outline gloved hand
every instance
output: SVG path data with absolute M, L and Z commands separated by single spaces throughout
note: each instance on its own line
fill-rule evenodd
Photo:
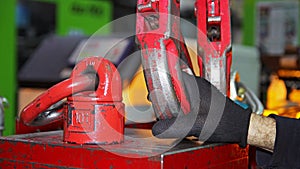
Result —
M 226 97 L 215 87 L 206 80 L 202 78 L 193 76 L 183 73 L 183 78 L 189 98 L 191 106 L 191 111 L 189 114 L 185 115 L 181 113 L 176 117 L 170 119 L 160 120 L 156 122 L 152 129 L 153 135 L 160 138 L 174 138 L 190 136 L 194 136 L 199 137 L 200 142 L 201 141 L 227 143 L 238 143 L 241 147 L 245 147 L 247 143 L 247 138 L 250 116 L 252 112 L 249 108 L 245 109 L 235 103 L 230 98 Z

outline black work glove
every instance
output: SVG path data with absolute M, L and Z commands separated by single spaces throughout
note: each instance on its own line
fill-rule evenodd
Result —
M 188 93 L 191 106 L 191 112 L 186 115 L 181 113 L 176 117 L 170 119 L 160 120 L 154 124 L 152 131 L 153 135 L 160 138 L 174 138 L 190 136 L 195 136 L 201 141 L 227 143 L 238 143 L 241 147 L 245 147 L 247 143 L 247 139 L 250 116 L 252 112 L 249 108 L 245 109 L 235 103 L 230 98 L 226 97 L 215 87 L 206 80 L 202 78 L 193 76 L 183 73 L 183 79 Z

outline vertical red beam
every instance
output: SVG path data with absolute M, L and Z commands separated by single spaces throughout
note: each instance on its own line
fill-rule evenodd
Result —
M 231 50 L 231 37 L 230 14 L 229 1 L 227 0 L 222 1 L 216 0 L 197 0 L 195 5 L 196 7 L 196 12 L 198 31 L 197 35 L 198 37 L 198 59 L 200 70 L 200 75 L 210 81 L 224 93 L 229 95 L 229 88 L 230 70 L 232 57 Z M 220 69 L 220 74 L 216 74 L 216 70 L 213 69 Z M 219 65 L 214 68 L 212 65 L 216 63 Z M 213 35 L 211 34 L 216 33 Z

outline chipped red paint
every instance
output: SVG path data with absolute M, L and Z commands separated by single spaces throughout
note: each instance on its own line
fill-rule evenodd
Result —
M 122 143 L 124 138 L 124 105 L 122 102 L 122 85 L 121 78 L 115 66 L 106 59 L 98 57 L 91 57 L 83 60 L 75 66 L 71 76 L 72 79 L 76 79 L 80 75 L 89 72 L 95 73 L 94 78 L 98 78 L 98 85 L 95 91 L 85 91 L 68 97 L 68 104 L 66 107 L 64 123 L 64 141 L 79 144 L 107 144 Z
M 180 68 L 184 67 L 188 67 L 192 68 L 192 63 L 189 54 L 185 45 L 183 37 L 180 30 L 180 4 L 178 0 L 150 1 L 138 0 L 137 5 L 136 34 L 139 45 L 142 50 L 142 62 L 148 89 L 152 96 L 151 100 L 157 117 L 161 119 L 170 118 L 176 116 L 180 110 L 181 111 L 186 114 L 190 112 L 190 106 L 182 80 Z M 187 66 L 182 64 L 182 60 L 186 62 Z M 163 97 L 161 97 L 161 91 L 168 93 L 163 93 Z M 175 111 L 175 107 L 179 107 Z
M 225 85 L 224 86 L 226 91 L 221 91 L 225 94 L 230 95 L 230 89 L 229 85 L 230 79 L 230 72 L 232 59 L 231 46 L 231 34 L 230 11 L 230 7 L 229 0 L 197 0 L 195 4 L 195 14 L 197 18 L 197 25 L 198 29 L 197 34 L 198 39 L 197 40 L 198 47 L 199 47 L 201 52 L 198 51 L 198 64 L 200 69 L 200 75 L 206 78 L 207 74 L 210 76 L 217 76 L 211 72 L 212 66 L 211 64 L 214 60 L 219 61 L 220 70 L 224 68 L 224 72 L 220 74 L 224 74 L 226 82 L 221 84 Z M 218 32 L 218 37 L 211 38 L 208 34 L 210 33 L 209 30 L 211 28 L 215 28 Z M 207 79 L 210 81 L 212 79 Z
M 86 76 L 79 76 L 75 78 L 78 81 L 73 81 L 73 79 L 67 79 L 55 85 L 39 96 L 25 107 L 22 111 L 20 115 L 20 119 L 24 124 L 29 125 L 34 121 L 39 114 L 45 111 L 52 105 L 72 94 L 75 93 L 86 90 L 87 90 L 92 82 L 94 85 L 94 80 L 93 80 Z
M 156 152 L 154 145 L 144 144 L 139 140 L 130 140 L 130 137 L 122 144 L 112 145 L 112 149 L 120 154 L 110 152 L 97 145 L 87 145 L 69 144 L 62 141 L 62 132 L 46 132 L 44 133 L 38 133 L 31 135 L 18 135 L 15 137 L 0 137 L 0 168 L 58 168 L 87 168 L 140 169 L 160 169 L 164 168 L 169 169 L 180 169 L 184 168 L 193 169 L 205 168 L 222 169 L 244 169 L 248 168 L 248 148 L 243 149 L 235 144 L 221 144 L 201 145 L 189 140 L 184 140 L 175 147 L 164 153 L 149 157 L 144 154 L 150 155 L 149 152 Z
M 109 152 L 97 145 L 69 144 L 75 140 L 82 144 L 87 140 L 87 135 L 76 136 L 69 139 L 63 139 L 62 132 L 53 134 L 41 133 L 27 136 L 21 135 L 10 137 L 0 137 L 0 168 L 64 168 L 68 167 L 75 168 L 105 168 L 124 169 L 128 168 L 132 169 L 137 168 L 150 169 L 175 168 L 218 168 L 222 169 L 231 168 L 235 168 L 239 169 L 248 168 L 248 148 L 242 150 L 238 145 L 227 144 L 196 145 L 191 141 L 187 143 L 184 141 L 174 148 L 165 153 L 151 157 L 145 157 L 152 145 L 138 143 L 132 147 L 126 147 L 128 143 L 134 141 L 125 139 L 122 144 L 113 145 L 113 150 L 123 154 L 122 156 Z M 138 0 L 138 4 L 152 4 L 149 9 L 144 8 L 137 12 L 137 37 L 143 50 L 143 57 L 146 64 L 153 67 L 144 67 L 146 71 L 153 68 L 157 67 L 156 63 L 150 63 L 149 52 L 156 54 L 160 50 L 167 50 L 167 55 L 166 62 L 169 67 L 168 71 L 172 75 L 171 84 L 182 109 L 185 113 L 189 112 L 189 105 L 184 92 L 184 88 L 180 81 L 177 73 L 178 69 L 174 69 L 174 65 L 178 64 L 180 51 L 185 53 L 186 58 L 182 58 L 191 66 L 191 62 L 185 47 L 184 43 L 171 39 L 164 40 L 163 45 L 159 42 L 165 38 L 166 27 L 168 19 L 161 15 L 158 25 L 158 29 L 154 30 L 146 30 L 150 27 L 145 22 L 145 16 L 151 11 L 153 15 L 157 12 L 179 16 L 179 0 L 154 1 L 146 0 Z M 112 84 L 105 82 L 99 82 L 99 86 L 104 85 L 103 88 L 98 88 L 99 93 L 83 92 L 77 96 L 68 98 L 69 104 L 69 111 L 65 111 L 65 117 L 69 118 L 68 114 L 72 114 L 71 121 L 75 119 L 76 113 L 71 107 L 78 108 L 74 103 L 80 107 L 84 107 L 84 112 L 78 117 L 80 124 L 71 125 L 65 119 L 65 136 L 70 137 L 69 132 L 91 132 L 95 127 L 95 122 L 92 125 L 84 124 L 84 117 L 88 117 L 89 121 L 97 121 L 94 110 L 106 110 L 105 112 L 113 110 L 113 115 L 109 114 L 101 114 L 101 120 L 109 121 L 109 126 L 115 126 L 111 122 L 118 124 L 122 124 L 122 104 L 111 105 L 111 100 L 121 102 L 120 95 L 112 93 L 105 95 L 105 84 Z M 220 4 L 217 3 L 215 7 L 216 11 L 215 15 L 222 15 L 222 22 L 212 24 L 221 24 L 221 38 L 222 42 L 216 42 L 212 45 L 221 53 L 226 52 L 227 64 L 226 80 L 228 80 L 230 71 L 231 59 L 231 50 L 225 47 L 230 47 L 230 23 L 228 10 L 229 6 L 227 0 L 223 1 L 217 0 Z M 197 9 L 196 13 L 198 20 L 198 27 L 206 33 L 207 25 L 207 15 L 200 12 L 206 13 L 206 6 L 212 10 L 211 6 L 200 5 L 199 1 L 208 3 L 212 0 L 198 0 L 196 5 Z M 99 76 L 101 81 L 102 70 L 95 69 L 94 62 L 85 62 L 87 64 L 75 67 L 73 75 L 92 70 L 101 73 Z M 174 38 L 183 40 L 179 30 L 179 24 L 175 20 L 171 26 Z M 147 84 L 150 91 L 154 88 L 153 81 L 157 81 L 156 77 L 146 75 Z M 105 139 L 97 143 L 104 143 L 106 138 L 110 140 L 112 136 L 110 131 L 106 130 L 101 137 Z M 201 74 L 204 70 L 202 63 L 206 61 L 198 57 Z M 39 101 L 34 108 L 40 110 L 45 107 Z M 102 105 L 103 107 L 89 105 L 84 102 L 89 101 Z M 32 117 L 25 117 L 25 122 L 29 123 Z M 172 2 L 172 13 L 166 10 L 171 6 Z M 60 88 L 59 92 L 65 93 L 64 88 Z M 170 118 L 173 112 L 166 112 Z M 49 102 L 53 102 L 53 97 L 49 98 Z M 157 58 L 161 59 L 162 55 L 158 54 Z M 114 130 L 122 129 L 117 127 L 113 127 Z M 117 93 L 122 89 L 117 87 Z M 219 64 L 224 67 L 224 62 Z M 89 97 L 96 94 L 95 98 Z M 103 71 L 110 71 L 110 68 Z M 180 47 L 184 51 L 178 50 Z M 201 39 L 198 39 L 200 45 Z M 109 117 L 114 119 L 105 119 Z M 143 145 L 138 148 L 137 145 Z M 119 83 L 111 82 L 118 85 Z
M 101 143 L 106 144 L 119 143 L 123 142 L 124 134 L 124 105 L 122 102 L 122 87 L 121 78 L 115 66 L 109 61 L 100 57 L 91 57 L 84 59 L 75 66 L 70 78 L 55 85 L 42 94 L 21 111 L 18 133 L 23 133 L 25 132 L 19 129 L 29 130 L 22 124 L 30 125 L 39 114 L 47 110 L 50 106 L 67 97 L 67 105 L 64 106 L 60 112 L 64 112 L 64 141 L 81 144 Z M 47 127 L 53 127 L 52 124 Z M 37 129 L 34 126 L 32 130 Z

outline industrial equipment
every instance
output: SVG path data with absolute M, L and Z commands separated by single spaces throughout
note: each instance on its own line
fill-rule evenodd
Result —
M 192 72 L 192 65 L 191 60 L 186 48 L 183 37 L 180 30 L 180 2 L 171 0 L 165 1 L 145 1 L 139 0 L 137 8 L 137 36 L 142 52 L 142 57 L 145 75 L 150 95 L 150 99 L 155 102 L 154 107 L 155 112 L 159 118 L 169 118 L 177 115 L 181 111 L 187 114 L 190 110 L 189 102 L 187 99 L 184 87 L 182 83 L 181 74 L 180 70 L 189 68 L 188 72 Z M 231 58 L 231 40 L 230 25 L 229 2 L 216 0 L 198 0 L 195 4 L 195 14 L 197 18 L 198 60 L 200 71 L 200 75 L 204 77 L 217 87 L 222 92 L 229 95 L 229 89 Z
M 24 109 L 20 116 L 20 121 L 26 125 L 42 124 L 39 120 L 50 116 L 37 116 L 44 112 L 48 112 L 51 105 L 67 97 L 66 103 L 62 107 L 51 109 L 59 116 L 49 121 L 53 122 L 63 118 L 64 131 L 55 131 L 16 135 L 0 139 L 0 148 L 4 153 L 0 153 L 0 165 L 6 167 L 53 168 L 67 167 L 76 168 L 240 168 L 248 168 L 251 164 L 249 156 L 249 147 L 243 149 L 234 144 L 204 144 L 191 138 L 183 139 L 159 139 L 152 136 L 149 129 L 139 129 L 125 128 L 120 77 L 118 72 L 112 63 L 100 57 L 91 57 L 80 61 L 74 68 L 70 78 L 57 84 L 41 95 Z M 188 114 L 191 108 L 185 90 L 181 75 L 181 70 L 194 75 L 192 64 L 180 30 L 179 0 L 138 0 L 137 9 L 137 39 L 141 49 L 144 74 L 149 92 L 149 98 L 152 103 L 157 118 L 161 119 L 175 117 L 180 113 Z M 229 10 L 229 0 L 196 0 L 195 13 L 198 19 L 198 62 L 200 69 L 200 75 L 206 78 L 219 88 L 225 94 L 229 94 L 231 55 L 231 50 Z
M 63 110 L 54 110 L 58 112 L 62 111 L 61 116 L 57 117 L 64 117 L 64 141 L 72 143 L 83 144 L 104 144 L 119 143 L 123 142 L 124 128 L 124 106 L 122 102 L 122 88 L 120 75 L 114 65 L 106 59 L 99 57 L 91 57 L 83 60 L 75 66 L 70 78 L 63 81 L 49 89 L 24 108 L 20 115 L 20 120 L 27 125 L 34 125 L 34 123 L 39 123 L 37 117 L 52 105 L 67 97 L 67 104 L 62 107 Z M 46 115 L 44 118 L 48 118 Z

